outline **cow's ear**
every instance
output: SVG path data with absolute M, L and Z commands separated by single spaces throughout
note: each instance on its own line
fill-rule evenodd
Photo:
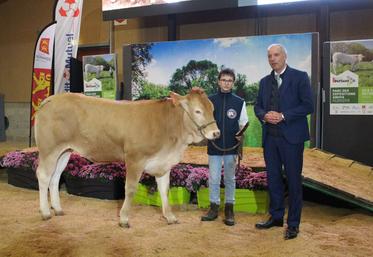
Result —
M 181 96 L 180 95 L 176 93 L 171 91 L 170 94 L 171 99 L 173 104 L 176 106 L 178 106 L 180 103 Z

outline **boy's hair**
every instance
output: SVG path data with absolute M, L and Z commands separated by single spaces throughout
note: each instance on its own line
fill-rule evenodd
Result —
M 222 75 L 227 75 L 232 77 L 234 82 L 235 80 L 235 74 L 233 69 L 225 68 L 226 69 L 222 69 L 219 73 L 218 77 L 219 81 Z

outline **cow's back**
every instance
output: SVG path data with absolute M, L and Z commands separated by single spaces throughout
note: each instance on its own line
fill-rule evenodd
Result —
M 137 102 L 117 101 L 89 97 L 79 94 L 72 94 L 68 93 L 54 96 L 48 98 L 36 115 L 36 122 L 35 133 L 37 145 L 41 154 L 53 151 L 62 151 L 66 149 L 72 149 L 93 160 L 104 161 L 123 160 L 125 154 L 129 152 L 141 152 L 145 157 L 175 139 L 182 129 L 181 112 L 168 101 L 141 101 Z

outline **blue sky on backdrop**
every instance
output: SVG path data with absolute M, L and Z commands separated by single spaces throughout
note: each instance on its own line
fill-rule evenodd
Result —
M 238 73 L 246 75 L 249 83 L 257 82 L 264 76 L 268 74 L 271 70 L 267 60 L 267 47 L 273 43 L 279 43 L 285 46 L 288 51 L 288 64 L 293 67 L 307 72 L 311 76 L 311 63 L 312 33 L 305 34 L 292 34 L 263 36 L 241 37 L 213 39 L 199 40 L 187 40 L 155 43 L 151 50 L 153 58 L 151 62 L 146 69 L 148 81 L 158 84 L 167 85 L 176 69 L 186 65 L 191 60 L 209 60 L 217 64 L 219 68 L 222 64 L 226 67 L 232 68 Z

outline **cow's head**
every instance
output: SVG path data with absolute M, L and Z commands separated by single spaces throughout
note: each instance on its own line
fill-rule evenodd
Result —
M 195 134 L 199 141 L 200 141 L 204 138 L 211 140 L 218 138 L 220 136 L 220 132 L 218 128 L 213 114 L 214 108 L 212 102 L 208 98 L 204 91 L 199 88 L 192 88 L 188 95 L 184 96 L 181 96 L 173 92 L 171 92 L 170 96 L 174 105 L 178 106 L 179 105 L 182 107 L 188 117 L 187 116 L 188 121 L 195 132 Z

